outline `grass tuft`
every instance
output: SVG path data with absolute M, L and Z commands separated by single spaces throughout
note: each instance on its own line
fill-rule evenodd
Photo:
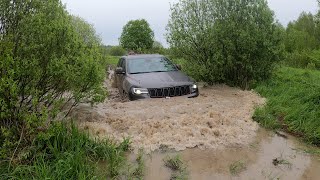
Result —
M 242 172 L 246 170 L 247 168 L 245 162 L 241 161 L 237 161 L 233 163 L 229 166 L 229 170 L 232 175 L 237 175 Z
M 145 168 L 144 156 L 144 152 L 143 150 L 139 150 L 139 153 L 137 159 L 136 157 L 137 166 L 134 170 L 132 174 L 133 174 L 133 177 L 135 177 L 139 179 L 143 179 Z
M 171 157 L 166 157 L 164 160 L 166 168 L 167 167 L 174 171 L 178 171 L 183 169 L 184 168 L 183 166 L 183 162 L 178 154 L 177 156 Z
M 184 180 L 188 179 L 187 176 L 187 169 L 184 163 L 179 155 L 175 155 L 177 156 L 169 157 L 169 156 L 164 159 L 165 166 L 172 170 L 173 171 L 172 175 L 170 179 L 173 180 Z
M 292 166 L 292 163 L 287 160 L 282 158 L 283 157 L 278 157 L 280 158 L 276 158 L 272 160 L 272 162 L 274 166 L 285 165 L 289 168 L 293 167 Z

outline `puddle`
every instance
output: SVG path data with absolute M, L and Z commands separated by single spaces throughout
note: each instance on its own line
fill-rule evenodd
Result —
M 305 179 L 320 179 L 320 157 L 316 157 L 294 149 L 302 149 L 306 148 L 289 135 L 287 139 L 278 136 L 270 132 L 260 129 L 256 140 L 248 146 L 235 148 L 227 148 L 223 150 L 201 150 L 197 148 L 185 150 L 181 152 L 163 153 L 156 152 L 151 154 L 151 157 L 146 159 L 146 165 L 147 171 L 145 179 L 149 180 L 170 180 L 171 172 L 168 168 L 164 167 L 163 159 L 168 156 L 179 154 L 187 166 L 188 175 L 189 179 L 200 180 L 225 179 L 282 179 L 286 180 Z M 236 175 L 231 175 L 229 168 L 231 164 L 232 164 L 238 161 L 243 162 L 246 170 Z M 283 164 L 274 165 L 272 161 L 277 158 L 283 160 Z

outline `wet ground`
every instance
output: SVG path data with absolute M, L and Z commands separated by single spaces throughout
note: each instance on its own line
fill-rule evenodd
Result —
M 103 138 L 107 137 L 120 141 L 126 137 L 130 137 L 133 149 L 136 151 L 142 147 L 147 152 L 152 152 L 164 146 L 178 151 L 196 147 L 203 149 L 217 149 L 227 147 L 235 147 L 248 144 L 255 138 L 258 124 L 251 119 L 254 108 L 264 103 L 264 99 L 260 97 L 255 93 L 251 91 L 244 91 L 226 86 L 221 85 L 212 87 L 200 88 L 200 97 L 189 99 L 185 97 L 179 97 L 167 99 L 150 99 L 128 102 L 120 102 L 116 90 L 111 91 L 110 99 L 93 108 L 89 105 L 80 105 L 71 115 L 80 120 L 80 128 L 87 129 L 93 134 Z
M 168 156 L 179 154 L 186 165 L 189 179 L 200 180 L 225 179 L 280 179 L 289 180 L 320 179 L 320 157 L 307 154 L 304 150 L 309 148 L 301 144 L 291 136 L 287 136 L 287 138 L 282 137 L 262 129 L 257 131 L 257 138 L 250 144 L 246 146 L 234 148 L 226 148 L 222 150 L 210 150 L 212 149 L 201 150 L 197 148 L 190 149 L 180 152 L 169 152 L 165 153 L 155 152 L 146 157 L 146 174 L 145 179 L 160 180 L 165 180 L 170 179 L 172 173 L 169 169 L 165 167 L 163 159 Z M 238 173 L 233 175 L 230 171 L 230 167 L 237 162 L 242 162 L 243 170 Z M 279 161 L 279 165 L 274 163 L 275 159 Z
M 186 164 L 189 179 L 288 179 L 320 179 L 320 158 L 306 154 L 302 150 L 307 148 L 299 144 L 292 136 L 283 137 L 259 128 L 258 124 L 251 119 L 255 108 L 264 104 L 265 100 L 252 91 L 242 91 L 238 89 L 222 85 L 200 88 L 200 94 L 199 98 L 189 99 L 182 97 L 166 99 L 152 99 L 129 102 L 121 102 L 117 90 L 113 88 L 106 82 L 110 95 L 108 100 L 94 107 L 83 104 L 76 108 L 71 114 L 78 122 L 80 128 L 87 130 L 95 137 L 104 138 L 109 138 L 120 141 L 127 137 L 131 138 L 133 154 L 132 159 L 141 147 L 145 153 L 149 154 L 146 158 L 146 174 L 145 179 L 155 180 L 160 179 L 170 179 L 171 171 L 164 166 L 163 159 L 169 155 L 180 154 L 182 159 Z M 240 171 L 235 174 L 231 172 L 230 167 L 237 168 L 237 164 L 242 166 Z M 164 153 L 159 151 L 171 149 Z

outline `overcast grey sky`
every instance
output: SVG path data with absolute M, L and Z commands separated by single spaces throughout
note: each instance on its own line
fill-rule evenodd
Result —
M 139 19 L 143 18 L 147 20 L 155 33 L 155 39 L 165 45 L 166 45 L 166 41 L 164 35 L 166 32 L 165 28 L 167 24 L 170 12 L 169 13 L 170 4 L 179 1 L 177 0 L 89 0 L 61 0 L 66 5 L 67 9 L 71 14 L 77 15 L 85 19 L 95 27 L 97 32 L 101 37 L 105 45 L 117 45 L 122 31 L 122 27 L 130 20 Z M 268 0 L 270 8 L 275 12 L 276 17 L 282 24 L 286 26 L 288 22 L 297 19 L 300 13 L 304 11 L 315 13 L 318 8 L 316 0 Z

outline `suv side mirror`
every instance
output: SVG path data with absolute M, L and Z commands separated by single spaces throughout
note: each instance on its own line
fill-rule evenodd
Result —
M 179 64 L 177 64 L 175 65 L 178 70 L 181 70 L 182 68 L 183 67 Z
M 117 67 L 115 71 L 116 74 L 125 74 L 125 72 L 122 67 Z

